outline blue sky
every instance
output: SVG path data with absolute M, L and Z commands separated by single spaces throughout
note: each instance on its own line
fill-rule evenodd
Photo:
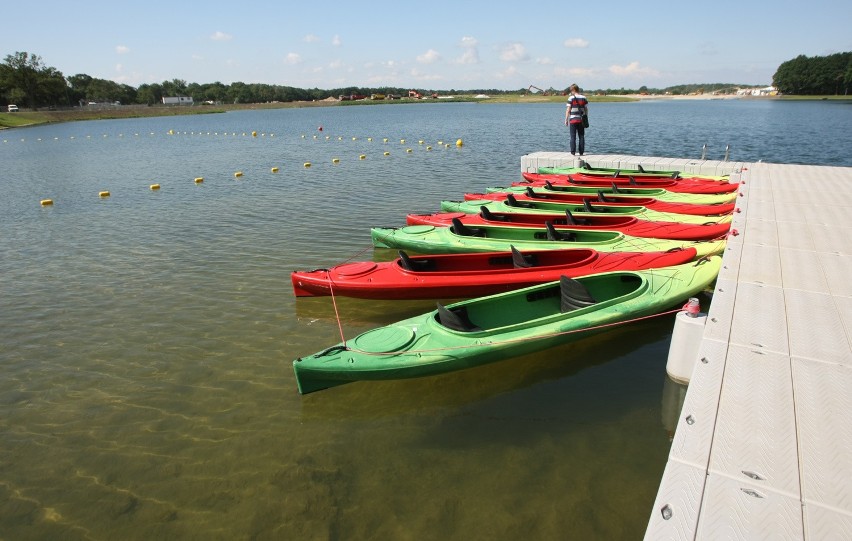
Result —
M 721 82 L 768 85 L 779 64 L 798 55 L 819 56 L 852 50 L 852 3 L 847 0 L 702 2 L 685 1 L 540 1 L 368 2 L 160 2 L 93 2 L 42 1 L 30 9 L 19 3 L 18 13 L 6 19 L 0 39 L 0 57 L 22 51 L 40 55 L 45 63 L 68 76 L 81 73 L 134 86 L 174 79 L 200 83 L 269 83 L 304 88 L 375 87 L 386 86 L 441 90 L 547 88 L 562 89 L 574 82 L 587 89 Z M 5 15 L 16 10 L 6 6 Z

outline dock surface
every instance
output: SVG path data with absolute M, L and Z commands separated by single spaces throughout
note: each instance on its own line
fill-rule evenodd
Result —
M 667 462 L 645 534 L 645 540 L 715 540 L 719 539 L 852 540 L 852 237 L 852 168 L 758 163 L 741 163 L 628 156 L 584 156 L 592 166 L 678 170 L 699 174 L 731 174 L 731 181 L 741 182 L 738 205 L 715 290 Z M 540 152 L 522 157 L 522 170 L 577 164 L 569 153 Z

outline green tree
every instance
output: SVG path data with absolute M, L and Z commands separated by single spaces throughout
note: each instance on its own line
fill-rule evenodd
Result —
M 161 102 L 163 95 L 163 89 L 159 84 L 155 83 L 153 84 L 143 84 L 138 87 L 137 92 L 136 103 L 142 103 L 150 106 Z
M 773 76 L 773 84 L 781 92 L 786 94 L 815 95 L 848 94 L 850 71 L 852 67 L 852 52 L 845 52 L 822 57 L 809 57 L 802 55 L 782 63 L 778 68 Z
M 6 56 L 4 62 L 0 67 L 0 86 L 6 99 L 10 102 L 22 103 L 34 109 L 44 105 L 51 105 L 68 102 L 67 87 L 64 77 L 56 68 L 45 66 L 40 56 L 25 52 L 17 52 Z

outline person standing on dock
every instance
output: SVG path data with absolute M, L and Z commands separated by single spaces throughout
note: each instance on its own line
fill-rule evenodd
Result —
M 588 99 L 581 93 L 577 84 L 572 84 L 569 88 L 570 96 L 566 108 L 565 121 L 565 125 L 570 127 L 570 132 L 569 136 L 570 144 L 570 153 L 575 156 L 577 149 L 577 139 L 579 139 L 579 155 L 583 156 L 585 148 L 585 139 L 584 134 L 588 116 Z

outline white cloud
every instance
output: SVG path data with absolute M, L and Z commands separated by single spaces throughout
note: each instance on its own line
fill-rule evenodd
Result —
M 123 70 L 123 65 L 119 63 L 120 64 L 116 64 L 115 69 L 116 72 L 121 73 Z
M 582 38 L 570 38 L 565 40 L 563 44 L 567 48 L 586 48 L 589 46 L 589 42 Z
M 416 69 L 411 69 L 409 74 L 419 81 L 429 81 L 440 80 L 444 78 L 440 75 L 434 74 L 426 74 L 421 72 Z
M 342 45 L 342 41 L 339 35 L 335 35 L 332 39 L 332 45 L 336 46 L 340 46 Z
M 433 49 L 430 49 L 425 53 L 416 57 L 417 62 L 424 64 L 432 64 L 440 59 L 440 54 Z
M 309 34 L 305 36 L 304 35 L 303 41 L 310 43 L 314 43 L 319 41 L 320 39 L 319 37 L 313 34 Z
M 529 59 L 527 52 L 523 44 L 519 43 L 512 43 L 503 47 L 499 55 L 500 60 L 507 62 L 516 62 L 525 61 Z
M 115 47 L 115 50 L 117 54 L 125 54 L 130 52 L 129 48 L 123 45 L 119 45 Z
M 455 60 L 457 64 L 479 64 L 478 41 L 473 37 L 466 36 L 461 39 L 460 47 L 465 49 L 463 54 Z
M 291 52 L 286 55 L 284 62 L 287 64 L 294 65 L 302 62 L 302 59 L 300 55 L 296 53 Z
M 642 76 L 658 76 L 660 73 L 656 70 L 649 68 L 641 67 L 637 61 L 635 61 L 625 66 L 613 65 L 609 67 L 608 71 L 614 75 L 627 76 L 641 75 Z
M 506 79 L 518 75 L 518 69 L 514 66 L 510 66 L 502 72 L 496 74 L 497 79 Z
M 233 39 L 232 35 L 219 31 L 217 31 L 210 36 L 210 39 L 214 41 L 229 41 Z
M 569 76 L 576 77 L 592 77 L 597 75 L 597 70 L 592 69 L 588 68 L 563 68 L 562 67 L 554 69 L 554 73 L 556 76 L 565 77 Z
M 331 69 L 338 69 L 343 67 L 344 65 L 342 61 L 338 59 L 329 63 L 328 67 Z
M 547 57 L 541 57 L 543 58 L 538 58 L 533 61 L 537 64 L 542 65 L 550 65 L 554 64 L 554 62 L 551 58 Z

